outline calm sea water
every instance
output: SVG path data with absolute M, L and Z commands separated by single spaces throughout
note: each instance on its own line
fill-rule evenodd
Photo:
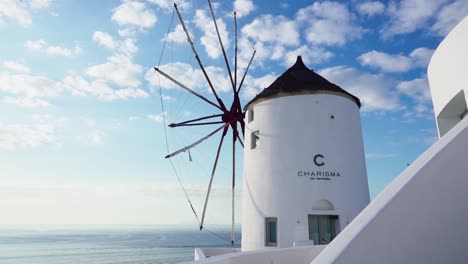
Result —
M 0 227 L 0 264 L 69 264 L 73 263 L 100 264 L 127 264 L 176 263 L 183 261 L 192 260 L 195 247 L 225 247 L 230 246 L 229 239 L 229 229 L 220 227 L 211 230 L 224 239 L 222 239 L 205 231 L 199 231 L 194 228 L 180 227 L 175 226 L 171 227 L 160 227 L 78 228 L 4 228 Z M 239 230 L 235 237 L 240 238 Z M 239 247 L 239 243 L 234 246 Z

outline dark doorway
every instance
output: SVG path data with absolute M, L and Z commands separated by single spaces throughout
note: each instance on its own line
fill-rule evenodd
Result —
M 309 236 L 309 240 L 313 240 L 315 245 L 329 244 L 335 237 L 336 235 L 336 228 L 338 216 L 334 215 L 308 215 Z

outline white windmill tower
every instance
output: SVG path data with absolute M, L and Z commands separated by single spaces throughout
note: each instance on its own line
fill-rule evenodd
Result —
M 276 247 L 291 247 L 295 243 L 313 240 L 315 244 L 327 244 L 370 202 L 359 109 L 361 105 L 359 99 L 306 67 L 299 56 L 296 63 L 246 105 L 243 194 L 242 250 L 256 250 L 271 246 Z

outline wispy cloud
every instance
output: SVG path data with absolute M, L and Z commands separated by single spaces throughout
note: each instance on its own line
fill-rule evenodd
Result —
M 152 121 L 159 123 L 163 121 L 165 113 L 162 113 L 158 114 L 153 114 L 147 115 L 147 118 Z
M 68 48 L 60 46 L 54 45 L 48 45 L 48 43 L 44 40 L 41 39 L 37 40 L 28 40 L 24 43 L 24 47 L 30 51 L 39 52 L 44 53 L 50 55 L 56 55 L 66 57 L 70 57 L 78 55 L 81 53 L 81 47 L 77 44 L 72 48 Z
M 219 42 L 217 34 L 211 17 L 203 10 L 197 10 L 195 14 L 194 22 L 197 27 L 204 33 L 200 38 L 201 43 L 204 47 L 207 54 L 210 58 L 216 59 L 222 54 L 219 46 Z M 221 17 L 216 19 L 223 46 L 227 49 L 230 47 L 230 42 L 226 26 L 226 25 Z
M 394 90 L 397 81 L 382 74 L 373 74 L 349 67 L 343 66 L 338 66 L 320 70 L 319 73 L 320 74 L 332 82 L 335 83 L 344 89 L 360 98 L 362 105 L 362 110 L 367 111 L 381 111 L 396 110 L 401 108 L 398 92 Z
M 104 144 L 105 140 L 105 137 L 108 135 L 102 131 L 96 130 L 92 130 L 88 135 L 89 142 L 94 145 L 100 145 Z
M 3 101 L 7 103 L 30 108 L 37 107 L 46 106 L 49 104 L 45 99 L 56 97 L 63 92 L 64 88 L 62 83 L 48 79 L 47 77 L 27 74 L 15 74 L 7 72 L 0 72 L 0 91 L 11 95 L 4 97 Z
M 30 69 L 26 66 L 16 61 L 4 61 L 3 63 L 3 67 L 8 68 L 6 69 L 12 70 L 23 73 L 29 73 L 30 71 Z
M 252 11 L 254 11 L 256 7 L 255 6 L 252 0 L 235 0 L 233 4 L 234 10 L 238 11 L 237 12 L 238 17 L 241 17 L 249 15 Z
M 358 61 L 362 64 L 360 65 L 368 66 L 379 69 L 385 72 L 405 72 L 415 68 L 421 67 L 426 68 L 434 51 L 434 50 L 422 47 L 414 50 L 407 56 L 399 54 L 389 54 L 373 50 L 369 52 L 363 54 L 358 57 Z
M 119 100 L 126 100 L 130 98 L 145 98 L 150 95 L 142 89 L 132 87 L 116 89 L 111 86 L 106 80 L 102 79 L 98 79 L 91 81 L 89 81 L 80 76 L 76 75 L 70 75 L 65 78 L 63 84 L 66 89 L 70 91 L 72 95 L 79 96 L 86 96 L 88 95 L 95 96 L 105 101 Z
M 0 3 L 0 25 L 3 18 L 11 19 L 17 22 L 24 27 L 31 27 L 33 23 L 32 21 L 31 12 L 36 10 L 43 9 L 47 8 L 50 4 L 52 0 L 27 0 L 23 1 L 11 0 L 2 0 Z
M 438 35 L 443 36 L 447 35 L 452 28 L 462 19 L 468 14 L 468 1 L 462 0 L 458 0 L 446 5 L 437 13 L 435 23 L 431 26 L 431 30 Z
M 361 38 L 361 37 L 365 31 L 355 20 L 355 16 L 348 8 L 345 4 L 337 2 L 324 1 L 322 2 L 316 2 L 307 7 L 299 9 L 296 15 L 296 19 L 305 27 L 306 38 L 309 43 L 327 45 L 345 45 L 348 41 Z
M 178 62 L 161 65 L 159 68 L 163 71 L 171 76 L 177 76 L 177 80 L 181 83 L 187 85 L 192 89 L 206 92 L 210 89 L 206 86 L 206 81 L 201 70 L 199 69 L 195 69 L 189 64 Z M 214 86 L 216 87 L 217 91 L 224 92 L 229 92 L 233 90 L 225 69 L 217 66 L 207 66 L 205 68 Z M 165 77 L 155 73 L 154 69 L 149 69 L 145 75 L 145 79 L 150 82 L 154 86 L 159 87 L 159 84 L 162 88 L 169 89 L 179 87 Z
M 108 58 L 106 63 L 99 64 L 88 67 L 85 71 L 88 76 L 101 79 L 103 80 L 110 81 L 119 86 L 126 87 L 138 87 L 141 83 L 140 79 L 144 69 L 140 65 L 133 63 L 129 57 L 121 55 L 116 55 Z
M 148 8 L 145 3 L 137 1 L 130 0 L 126 0 L 122 3 L 113 10 L 112 20 L 118 24 L 122 26 L 135 26 L 143 29 L 152 28 L 157 21 L 157 18 L 153 11 Z
M 360 14 L 365 15 L 370 17 L 381 14 L 385 11 L 385 4 L 381 2 L 377 1 L 371 1 L 367 2 L 360 3 L 357 5 L 357 9 Z
M 0 123 L 0 149 L 7 150 L 13 150 L 17 148 L 32 148 L 47 144 L 54 143 L 57 139 L 57 129 L 56 125 L 49 123 L 30 124 L 12 123 Z
M 119 43 L 115 40 L 113 38 L 109 33 L 98 31 L 97 31 L 93 33 L 93 35 L 92 39 L 100 45 L 109 49 L 113 49 L 117 48 L 118 44 Z
M 433 1 L 417 0 L 403 0 L 398 3 L 392 1 L 389 5 L 389 13 L 390 19 L 389 23 L 381 32 L 384 37 L 388 37 L 401 34 L 409 33 L 413 32 L 419 28 L 423 27 L 428 20 L 443 3 L 448 0 L 437 0 Z

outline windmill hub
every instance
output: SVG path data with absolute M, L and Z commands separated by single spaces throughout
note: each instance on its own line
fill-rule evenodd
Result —
M 222 121 L 226 123 L 228 123 L 232 125 L 243 120 L 243 114 L 241 113 L 239 113 L 234 110 L 227 112 L 225 112 L 222 116 Z

